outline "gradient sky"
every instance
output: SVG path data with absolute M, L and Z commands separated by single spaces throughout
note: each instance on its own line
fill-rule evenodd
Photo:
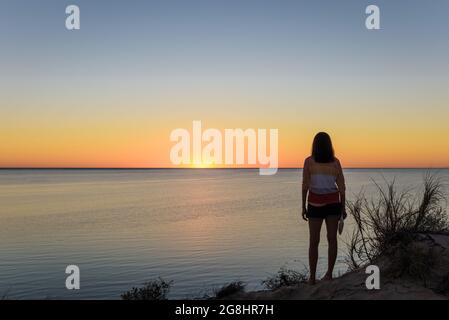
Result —
M 419 1 L 406 0 L 386 1 L 336 0 L 320 1 L 233 0 L 125 1 L 0 0 L 0 167 L 171 167 L 169 133 L 176 128 L 191 128 L 193 120 L 201 120 L 204 128 L 278 128 L 280 165 L 284 167 L 299 167 L 309 153 L 311 141 L 316 132 L 324 130 L 332 135 L 337 155 L 345 167 L 449 167 L 449 0 Z M 381 31 L 368 31 L 365 27 L 365 7 L 376 3 L 381 9 Z M 81 8 L 81 31 L 65 30 L 65 6 L 75 4 Z

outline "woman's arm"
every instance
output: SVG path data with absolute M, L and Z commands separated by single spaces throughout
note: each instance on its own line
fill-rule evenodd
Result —
M 341 214 L 343 215 L 343 219 L 345 219 L 347 215 L 346 212 L 346 208 L 345 201 L 346 203 L 345 196 L 345 192 L 340 192 L 341 206 Z
M 306 221 L 308 221 L 307 216 L 307 211 L 306 202 L 308 190 L 307 189 L 303 189 L 302 192 L 302 218 Z
M 307 214 L 307 209 L 306 205 L 308 190 L 309 192 L 310 176 L 310 172 L 309 163 L 307 159 L 306 159 L 304 163 L 303 170 L 302 192 L 302 218 L 306 221 L 308 220 L 306 216 Z
M 342 214 L 345 219 L 346 217 L 346 212 L 345 207 L 346 209 L 345 201 L 346 203 L 345 190 L 346 192 L 345 180 L 342 168 L 340 163 L 337 159 L 338 173 L 336 183 L 340 194 L 341 208 Z

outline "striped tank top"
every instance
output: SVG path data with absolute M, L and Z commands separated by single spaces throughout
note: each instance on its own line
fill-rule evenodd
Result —
M 323 206 L 327 204 L 337 203 L 341 202 L 340 197 L 340 193 L 345 193 L 345 183 L 341 165 L 337 157 L 333 162 L 325 163 L 318 163 L 311 157 L 307 157 L 304 163 L 303 172 L 303 179 L 302 186 L 303 190 L 308 190 L 308 203 L 314 206 Z

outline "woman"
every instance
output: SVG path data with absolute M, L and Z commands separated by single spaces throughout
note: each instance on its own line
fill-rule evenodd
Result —
M 328 269 L 323 280 L 332 280 L 332 276 L 337 254 L 337 235 L 338 223 L 341 216 L 346 217 L 345 208 L 345 183 L 341 165 L 338 159 L 334 156 L 334 152 L 330 136 L 326 133 L 320 132 L 314 138 L 312 149 L 312 155 L 305 159 L 303 170 L 302 199 L 302 216 L 304 220 L 308 221 L 310 234 L 309 255 L 309 263 L 310 273 L 309 284 L 315 284 L 321 226 L 324 219 L 326 224 L 328 245 Z

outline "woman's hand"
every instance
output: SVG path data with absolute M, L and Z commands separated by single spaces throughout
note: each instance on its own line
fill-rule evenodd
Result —
M 304 207 L 303 206 L 302 212 L 302 216 L 303 220 L 308 221 L 307 216 L 307 209 Z

